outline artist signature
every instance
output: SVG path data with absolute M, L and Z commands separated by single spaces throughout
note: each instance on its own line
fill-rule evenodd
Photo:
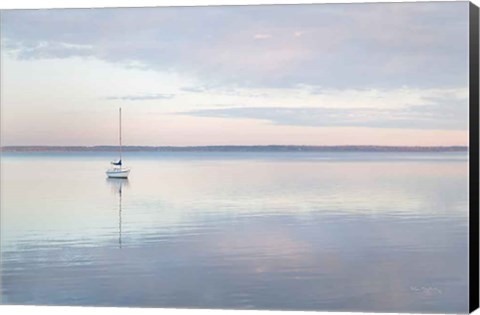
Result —
M 426 296 L 433 296 L 442 294 L 442 290 L 436 287 L 426 286 L 416 287 L 418 286 L 411 286 L 410 289 L 410 291 Z

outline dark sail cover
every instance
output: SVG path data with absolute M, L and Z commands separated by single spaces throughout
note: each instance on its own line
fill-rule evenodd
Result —
M 111 162 L 112 165 L 121 166 L 122 164 L 122 160 L 117 161 L 119 162 Z

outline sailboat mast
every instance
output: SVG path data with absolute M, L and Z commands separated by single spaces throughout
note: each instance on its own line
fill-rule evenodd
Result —
M 122 159 L 122 123 L 121 110 L 121 106 L 119 109 L 119 144 L 120 148 L 119 150 L 120 158 L 120 162 Z

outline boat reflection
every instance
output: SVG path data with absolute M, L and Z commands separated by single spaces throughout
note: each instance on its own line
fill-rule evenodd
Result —
M 129 185 L 129 180 L 124 178 L 108 178 L 106 179 L 107 183 L 111 186 L 113 194 L 118 194 L 119 201 L 118 204 L 118 238 L 119 248 L 123 247 L 122 246 L 122 193 L 123 187 L 128 187 Z

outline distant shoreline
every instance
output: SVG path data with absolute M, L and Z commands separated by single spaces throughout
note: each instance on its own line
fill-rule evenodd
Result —
M 224 146 L 221 145 L 217 146 L 123 146 L 122 150 L 125 152 L 468 152 L 468 146 L 385 146 L 363 145 L 329 146 L 313 146 L 291 145 L 254 145 L 250 146 L 242 145 L 231 145 Z M 2 146 L 0 152 L 113 152 L 119 150 L 119 146 Z

